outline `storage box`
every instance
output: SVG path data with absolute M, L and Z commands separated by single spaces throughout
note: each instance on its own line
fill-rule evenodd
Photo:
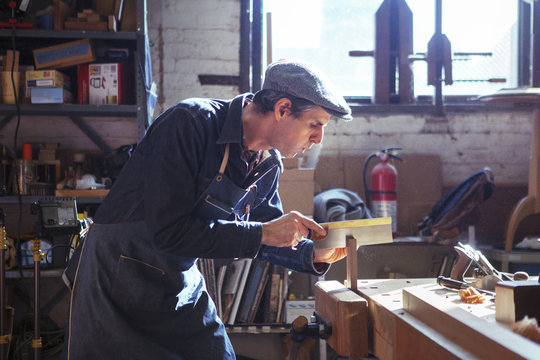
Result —
M 53 68 L 58 68 L 81 64 L 95 61 L 95 54 L 93 50 L 92 44 L 89 39 L 82 39 L 84 40 L 75 41 L 33 50 L 34 60 L 36 69 Z
M 63 88 L 31 88 L 31 104 L 53 104 L 72 103 L 72 94 L 67 90 Z
M 284 319 L 286 323 L 291 323 L 300 316 L 306 317 L 309 321 L 315 310 L 315 300 L 286 300 L 285 303 L 285 319 Z
M 314 182 L 314 169 L 285 169 L 281 176 L 280 174 L 278 191 L 282 202 L 283 208 L 285 213 L 295 210 L 300 212 L 305 215 L 313 215 Z
M 26 71 L 26 88 L 41 87 L 53 87 L 60 88 L 64 87 L 69 88 L 69 77 L 57 70 L 39 70 L 35 71 Z
M 105 64 L 92 64 L 82 65 L 78 67 L 78 84 L 79 88 L 78 97 L 79 104 L 85 104 L 87 103 L 96 105 L 107 104 L 126 104 L 127 80 L 126 75 L 126 63 L 107 63 Z

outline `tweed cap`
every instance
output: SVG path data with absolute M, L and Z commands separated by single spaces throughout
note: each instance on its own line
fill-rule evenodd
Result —
M 301 60 L 278 60 L 267 67 L 262 87 L 263 90 L 268 89 L 286 93 L 299 98 L 307 100 L 321 107 L 330 114 L 346 121 L 352 120 L 351 111 L 342 95 L 338 93 L 333 84 L 322 72 L 313 65 Z

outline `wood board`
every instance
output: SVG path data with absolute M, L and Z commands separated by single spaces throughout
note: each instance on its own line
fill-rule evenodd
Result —
M 444 289 L 435 284 L 428 287 L 417 286 L 403 289 L 403 309 L 415 319 L 428 327 L 429 331 L 425 336 L 436 336 L 448 339 L 454 344 L 451 348 L 457 357 L 463 358 L 463 354 L 469 354 L 466 358 L 493 359 L 528 359 L 535 354 L 540 355 L 540 345 L 536 344 L 520 335 L 514 333 L 504 325 L 493 321 L 494 310 L 494 303 L 488 302 L 481 304 L 466 304 L 461 301 L 457 292 Z
M 108 194 L 109 190 L 105 189 L 99 190 L 80 190 L 65 189 L 61 190 L 56 190 L 55 195 L 58 196 L 80 197 L 98 197 L 105 196 Z

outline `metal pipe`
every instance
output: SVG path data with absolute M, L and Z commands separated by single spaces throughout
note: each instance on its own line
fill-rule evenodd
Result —
M 37 238 L 34 243 L 33 249 L 34 271 L 34 337 L 32 343 L 32 347 L 34 350 L 34 360 L 38 360 L 40 359 L 42 343 L 40 333 L 40 272 L 41 250 L 41 241 Z
M 5 310 L 6 306 L 6 299 L 5 276 L 5 250 L 2 248 L 0 258 L 0 283 L 1 281 L 0 290 L 0 311 L 2 311 L 0 317 L 1 317 L 0 332 L 0 336 L 3 338 L 0 342 L 0 359 L 3 360 L 7 358 L 6 349 L 7 351 L 7 336 L 6 332 L 7 332 L 6 320 L 5 316 L 6 314 Z
M 442 77 L 443 57 L 442 26 L 442 0 L 436 0 L 435 13 L 435 35 L 437 39 L 436 50 L 436 73 L 435 96 L 435 108 L 437 116 L 443 116 L 443 109 L 442 86 Z
M 6 319 L 6 287 L 5 281 L 6 283 L 5 275 L 6 269 L 5 264 L 7 244 L 7 240 L 5 230 L 5 215 L 2 208 L 0 211 L 0 312 L 0 359 L 3 360 L 7 358 L 6 352 L 9 339 L 6 333 L 7 332 Z

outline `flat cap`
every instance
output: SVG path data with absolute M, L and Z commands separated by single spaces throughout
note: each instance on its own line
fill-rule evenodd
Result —
M 351 110 L 342 95 L 338 93 L 333 84 L 322 72 L 313 65 L 301 60 L 285 60 L 287 59 L 274 62 L 267 67 L 262 87 L 263 90 L 268 89 L 286 93 L 299 98 L 307 100 L 321 107 L 332 115 L 347 121 L 352 121 Z

